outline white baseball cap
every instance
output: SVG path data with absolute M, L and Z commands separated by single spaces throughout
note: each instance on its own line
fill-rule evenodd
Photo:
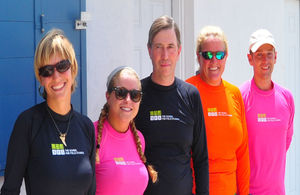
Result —
M 251 34 L 249 41 L 249 51 L 256 52 L 257 49 L 264 44 L 269 44 L 273 46 L 275 49 L 275 42 L 273 36 L 268 30 L 264 29 L 260 29 Z

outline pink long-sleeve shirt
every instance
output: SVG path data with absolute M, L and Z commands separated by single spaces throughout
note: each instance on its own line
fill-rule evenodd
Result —
M 148 174 L 147 170 L 145 166 L 141 160 L 138 153 L 133 134 L 130 128 L 124 133 L 120 133 L 113 129 L 109 123 L 106 120 L 103 125 L 102 136 L 100 147 L 99 155 L 100 163 L 96 163 L 95 169 L 96 181 L 96 195 L 142 195 L 147 186 L 148 182 Z M 145 148 L 145 143 L 143 135 L 138 131 L 139 136 L 141 141 L 143 152 Z M 94 123 L 95 128 L 96 140 L 98 135 L 97 126 L 98 122 Z
M 250 193 L 254 195 L 268 195 L 272 194 L 281 195 L 285 195 L 284 178 L 285 174 L 286 154 L 291 142 L 293 133 L 294 101 L 291 92 L 273 82 L 273 89 L 266 91 L 259 90 L 253 79 L 240 86 L 240 89 L 243 97 L 245 108 L 249 141 L 250 173 Z

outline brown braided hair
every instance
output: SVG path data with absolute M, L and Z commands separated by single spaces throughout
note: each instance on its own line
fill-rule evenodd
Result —
M 149 174 L 153 183 L 155 183 L 156 182 L 158 178 L 158 174 L 157 171 L 155 171 L 152 165 L 147 164 L 147 161 L 143 151 L 142 150 L 142 146 L 138 132 L 135 125 L 134 121 L 131 121 L 130 124 L 131 130 L 134 136 L 135 141 L 137 148 L 138 153 L 142 161 L 146 166 Z
M 146 158 L 142 149 L 142 145 L 134 121 L 131 121 L 129 125 L 134 136 L 135 141 L 138 153 L 141 160 L 145 165 L 147 168 L 149 175 L 150 176 L 153 183 L 157 182 L 158 175 L 153 166 L 148 164 Z M 97 128 L 98 134 L 97 138 L 96 159 L 96 164 L 100 164 L 99 154 L 103 125 L 104 121 L 108 118 L 109 112 L 109 106 L 106 102 L 101 110 L 101 111 L 98 122 Z M 125 69 L 131 73 L 133 73 L 139 82 L 139 78 L 137 74 L 132 68 L 128 67 L 127 67 L 116 68 L 120 70 L 116 71 L 112 71 L 115 72 L 114 75 L 110 75 L 107 84 L 107 92 L 110 93 L 112 92 L 111 88 L 113 87 L 116 81 L 120 76 L 121 72 Z M 141 86 L 140 82 L 139 86 Z
M 96 157 L 96 164 L 99 164 L 100 162 L 99 156 L 100 144 L 101 139 L 102 135 L 103 124 L 106 119 L 108 116 L 108 105 L 106 102 L 101 110 L 101 112 L 99 118 L 97 127 L 98 133 L 97 140 Z

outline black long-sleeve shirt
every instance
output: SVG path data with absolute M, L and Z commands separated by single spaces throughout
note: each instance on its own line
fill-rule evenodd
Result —
M 192 171 L 190 166 L 191 152 L 194 166 L 196 183 L 196 190 L 197 194 L 209 194 L 208 169 L 208 159 L 205 127 L 204 123 L 204 119 L 200 97 L 198 90 L 193 86 L 177 78 L 171 86 L 162 86 L 154 83 L 150 76 L 142 80 L 143 97 L 136 120 L 136 126 L 144 134 L 146 145 L 145 154 L 149 163 L 153 165 L 158 172 L 158 182 L 153 185 L 150 181 L 144 194 L 157 195 L 191 195 L 193 186 Z
M 92 122 L 86 117 L 72 110 L 66 115 L 60 115 L 49 109 L 60 130 L 64 133 L 67 128 L 69 117 L 70 115 L 70 126 L 66 138 L 66 142 L 67 146 L 64 146 L 59 137 L 59 135 L 47 110 L 47 104 L 44 102 L 25 111 L 18 117 L 11 135 L 8 148 L 7 161 L 5 172 L 4 183 L 1 190 L 1 195 L 18 195 L 20 192 L 20 188 L 23 178 L 25 178 L 26 193 L 29 195 L 95 195 L 95 176 L 94 172 L 95 168 L 95 141 L 94 128 Z

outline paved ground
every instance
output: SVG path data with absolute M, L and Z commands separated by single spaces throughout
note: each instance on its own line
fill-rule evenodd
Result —
M 24 183 L 23 184 L 21 188 L 21 192 L 20 195 L 26 195 Z M 4 179 L 5 178 L 0 176 L 0 188 L 1 188 L 4 180 Z

